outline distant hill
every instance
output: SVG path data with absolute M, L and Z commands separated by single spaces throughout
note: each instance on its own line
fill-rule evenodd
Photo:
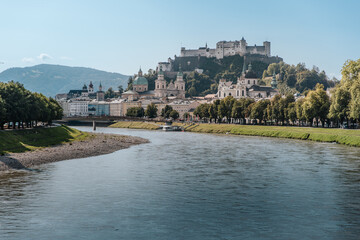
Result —
M 92 68 L 63 66 L 59 65 L 42 64 L 36 66 L 21 68 L 10 68 L 0 73 L 0 81 L 5 82 L 13 80 L 22 83 L 25 87 L 31 91 L 42 93 L 47 96 L 53 97 L 59 93 L 66 93 L 72 89 L 81 89 L 85 83 L 88 85 L 92 80 L 96 91 L 101 81 L 104 91 L 111 87 L 116 91 L 121 84 L 125 90 L 126 89 L 129 76 L 120 74 L 97 70 Z

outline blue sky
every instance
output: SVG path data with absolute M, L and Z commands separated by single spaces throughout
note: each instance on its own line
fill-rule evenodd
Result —
M 314 64 L 329 75 L 339 77 L 342 65 L 348 59 L 360 59 L 360 1 L 315 1 L 289 1 L 236 0 L 206 1 L 184 0 L 180 1 L 150 0 L 113 1 L 107 0 L 98 1 L 66 0 L 38 1 L 28 0 L 20 1 L 14 0 L 10 1 L 0 0 L 0 72 L 8 68 L 30 66 L 43 63 L 90 67 L 102 70 L 127 74 L 135 74 L 140 66 L 145 70 L 156 67 L 157 62 L 166 61 L 168 57 L 179 55 L 181 46 L 188 48 L 197 48 L 206 44 L 213 49 L 219 40 L 238 40 L 244 37 L 250 45 L 260 45 L 266 40 L 271 42 L 271 54 L 283 57 L 286 63 L 293 64 L 304 62 L 310 69 Z

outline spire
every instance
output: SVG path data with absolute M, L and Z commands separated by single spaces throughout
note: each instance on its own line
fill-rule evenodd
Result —
M 99 91 L 102 91 L 102 85 L 100 80 Z
M 179 64 L 179 70 L 177 74 L 177 81 L 179 79 L 180 80 L 179 78 L 180 76 L 182 81 L 183 79 L 182 80 L 183 75 L 181 67 L 181 64 Z
M 248 71 L 251 71 L 252 69 L 251 61 L 248 66 Z
M 243 65 L 242 74 L 244 75 L 246 71 L 246 67 L 245 58 L 244 56 L 244 61 Z
M 164 75 L 164 74 L 162 70 L 162 66 L 160 64 L 160 69 L 158 73 L 158 75 Z
M 273 76 L 271 83 L 271 87 L 274 89 L 278 88 L 277 87 L 277 84 L 275 71 L 274 69 Z
M 138 77 L 142 77 L 142 74 L 141 65 L 138 72 Z

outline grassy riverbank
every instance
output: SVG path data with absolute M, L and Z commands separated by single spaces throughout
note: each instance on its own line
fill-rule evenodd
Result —
M 184 127 L 185 131 L 193 132 L 206 133 L 228 134 L 241 135 L 258 136 L 271 137 L 284 138 L 306 140 L 325 142 L 335 142 L 341 144 L 360 147 L 360 130 L 339 129 L 327 128 L 290 127 L 274 126 L 269 126 L 226 124 L 189 124 L 173 123 L 175 125 Z M 127 128 L 146 129 L 152 130 L 157 129 L 156 123 L 150 123 L 138 121 L 133 122 L 129 121 L 125 122 L 119 122 L 110 126 L 111 127 Z
M 240 135 L 263 136 L 268 137 L 287 138 L 294 139 L 309 140 L 323 142 L 334 142 L 347 145 L 360 147 L 360 130 L 337 129 L 323 128 L 294 127 L 270 126 L 237 125 L 234 124 L 197 124 L 193 125 L 183 125 L 187 131 L 193 132 L 210 133 L 218 133 L 222 134 L 227 133 L 236 135 Z
M 124 128 L 141 129 L 155 130 L 159 129 L 159 125 L 155 123 L 150 122 L 132 121 L 120 121 L 116 123 L 109 126 L 109 127 L 116 128 Z
M 65 126 L 58 126 L 60 127 L 48 128 L 38 128 L 34 129 L 18 130 L 0 131 L 0 154 L 9 153 L 18 153 L 45 147 L 56 145 L 66 142 L 77 141 L 83 140 L 91 137 L 91 134 L 85 133 L 75 129 Z

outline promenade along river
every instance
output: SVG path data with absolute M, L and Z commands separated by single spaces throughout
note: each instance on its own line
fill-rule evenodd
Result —
M 0 177 L 0 239 L 147 239 L 313 239 L 359 239 L 360 233 L 360 149 L 332 144 L 267 138 L 137 130 L 98 128 L 98 132 L 117 133 L 138 136 L 150 139 L 152 143 L 136 146 L 107 155 L 59 162 L 41 166 L 38 171 L 13 173 Z M 81 128 L 89 132 L 91 128 Z

